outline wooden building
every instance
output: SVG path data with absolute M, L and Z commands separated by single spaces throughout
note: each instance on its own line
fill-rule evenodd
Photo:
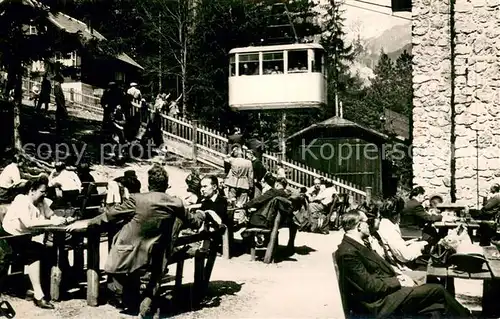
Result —
M 338 117 L 332 117 L 322 122 L 314 124 L 288 137 L 287 142 L 287 157 L 346 181 L 352 182 L 361 189 L 372 187 L 373 194 L 378 195 L 390 196 L 395 192 L 397 185 L 397 177 L 392 175 L 391 162 L 385 159 L 383 146 L 390 140 L 389 136 L 346 119 Z
M 50 12 L 48 18 L 54 28 L 59 31 L 63 31 L 68 33 L 79 34 L 83 44 L 80 49 L 63 55 L 55 55 L 54 60 L 61 68 L 57 70 L 50 70 L 44 61 L 39 61 L 33 62 L 31 69 L 32 73 L 40 75 L 48 71 L 52 74 L 56 72 L 62 74 L 64 78 L 63 88 L 68 89 L 72 89 L 76 92 L 80 92 L 88 95 L 92 95 L 94 90 L 98 90 L 107 87 L 107 84 L 112 81 L 118 83 L 127 84 L 131 82 L 138 82 L 143 67 L 126 54 L 122 52 L 114 57 L 97 56 L 89 52 L 85 47 L 85 42 L 91 40 L 104 41 L 108 40 L 102 34 L 85 23 L 61 12 L 54 13 Z M 37 32 L 36 28 L 30 27 L 29 32 Z

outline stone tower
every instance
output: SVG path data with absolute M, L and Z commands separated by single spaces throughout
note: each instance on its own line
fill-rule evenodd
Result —
M 472 206 L 476 206 L 479 196 L 483 196 L 488 190 L 492 183 L 497 181 L 500 176 L 500 0 L 413 0 L 413 22 L 412 35 L 414 107 L 413 112 L 413 158 L 414 184 L 425 187 L 428 193 L 439 193 L 449 200 L 464 202 Z

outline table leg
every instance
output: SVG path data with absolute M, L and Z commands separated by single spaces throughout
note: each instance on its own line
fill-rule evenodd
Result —
M 194 259 L 194 278 L 193 289 L 192 293 L 194 304 L 197 305 L 201 302 L 201 292 L 203 288 L 204 278 L 204 270 L 205 258 L 204 254 L 197 252 Z
M 98 306 L 99 288 L 99 268 L 100 250 L 99 252 L 100 244 L 100 233 L 96 231 L 88 231 L 87 234 L 88 241 L 87 250 L 87 301 L 88 305 L 93 306 Z
M 491 279 L 493 280 L 484 280 L 483 285 L 482 310 L 482 318 L 498 318 L 500 315 L 500 305 L 498 301 L 498 294 L 500 294 L 500 280 Z
M 55 250 L 56 257 L 55 264 L 52 266 L 51 271 L 50 294 L 52 300 L 57 302 L 60 298 L 60 288 L 62 276 L 62 270 L 64 267 L 64 263 L 65 253 L 65 244 L 66 232 L 55 232 L 53 235 L 53 246 Z

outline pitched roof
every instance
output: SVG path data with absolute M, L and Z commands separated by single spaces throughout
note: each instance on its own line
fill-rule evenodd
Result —
M 92 39 L 96 39 L 102 41 L 107 40 L 103 35 L 94 29 L 90 30 L 85 23 L 77 19 L 65 14 L 61 12 L 55 13 L 49 13 L 49 20 L 53 25 L 62 30 L 69 33 L 79 33 L 83 38 L 88 40 Z M 120 53 L 116 58 L 124 62 L 143 70 L 144 68 L 132 59 L 131 57 L 124 53 Z
M 287 140 L 291 139 L 295 137 L 303 134 L 308 131 L 315 129 L 322 128 L 355 128 L 381 139 L 386 140 L 390 138 L 387 135 L 349 120 L 335 116 L 322 122 L 316 123 L 293 134 L 287 138 Z

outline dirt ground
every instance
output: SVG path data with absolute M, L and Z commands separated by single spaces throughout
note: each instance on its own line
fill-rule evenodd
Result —
M 338 318 L 344 318 L 331 255 L 342 239 L 342 232 L 338 231 L 326 235 L 299 233 L 296 240 L 297 253 L 293 256 L 273 264 L 267 265 L 260 261 L 251 262 L 248 254 L 243 254 L 227 261 L 221 257 L 217 259 L 212 276 L 208 295 L 209 303 L 199 310 L 190 311 L 189 307 L 182 306 L 179 314 L 166 317 L 183 318 Z M 40 310 L 34 306 L 32 302 L 13 297 L 7 297 L 12 303 L 18 314 L 15 318 L 37 318 L 41 319 L 66 318 L 80 319 L 93 318 L 132 318 L 107 305 L 96 307 L 87 306 L 84 294 L 71 299 L 57 302 L 55 311 Z M 457 293 L 460 300 L 473 309 L 477 309 L 482 291 L 482 283 L 473 281 L 459 280 L 456 284 Z M 125 169 L 135 169 L 145 191 L 147 169 L 151 166 L 136 164 L 119 169 L 114 169 L 102 166 L 94 166 L 96 180 L 104 180 L 121 175 Z M 184 180 L 188 173 L 176 167 L 166 166 L 173 188 L 168 191 L 175 195 L 181 195 L 185 190 Z M 193 281 L 193 265 L 190 260 L 184 268 L 184 286 L 187 290 Z M 280 243 L 283 248 L 288 238 L 287 230 L 283 228 L 280 232 Z M 101 250 L 101 265 L 103 266 L 106 256 L 106 243 L 103 243 Z M 175 266 L 171 266 L 170 273 L 175 273 Z M 263 251 L 259 254 L 263 256 Z
M 230 260 L 217 257 L 209 288 L 207 302 L 201 309 L 190 310 L 188 292 L 180 305 L 174 305 L 176 312 L 164 316 L 178 318 L 326 318 L 343 319 L 344 317 L 331 255 L 341 241 L 343 234 L 338 231 L 326 235 L 299 233 L 296 240 L 297 253 L 293 256 L 269 265 L 259 261 L 251 262 L 249 254 L 240 254 Z M 71 318 L 75 319 L 100 318 L 133 318 L 108 305 L 93 307 L 87 305 L 85 299 L 85 286 L 83 288 L 62 301 L 55 303 L 56 310 L 40 310 L 30 301 L 18 297 L 6 296 L 17 312 L 16 318 L 27 319 L 31 318 L 48 319 Z M 147 171 L 152 163 L 138 162 L 125 167 L 97 166 L 92 167 L 97 181 L 104 181 L 122 175 L 126 169 L 135 169 L 141 182 L 143 191 L 147 190 Z M 478 310 L 482 293 L 482 282 L 468 280 L 456 280 L 457 298 L 470 308 Z M 167 191 L 174 195 L 181 195 L 186 191 L 185 178 L 189 171 L 171 165 L 166 167 L 170 177 L 171 190 Z M 74 117 L 72 127 L 93 127 L 86 131 L 80 130 L 80 135 L 76 139 L 82 140 L 92 137 L 94 131 L 98 126 L 97 122 L 91 121 L 84 123 Z M 183 290 L 189 291 L 190 285 L 193 281 L 193 262 L 187 261 L 184 271 Z M 280 244 L 285 247 L 288 237 L 287 230 L 283 228 L 280 232 Z M 101 268 L 105 261 L 107 243 L 103 243 L 101 249 Z M 170 274 L 175 273 L 175 266 L 171 266 Z M 165 306 L 169 305 L 165 298 Z M 87 115 L 87 120 L 92 117 Z M 260 256 L 265 252 L 261 251 Z

